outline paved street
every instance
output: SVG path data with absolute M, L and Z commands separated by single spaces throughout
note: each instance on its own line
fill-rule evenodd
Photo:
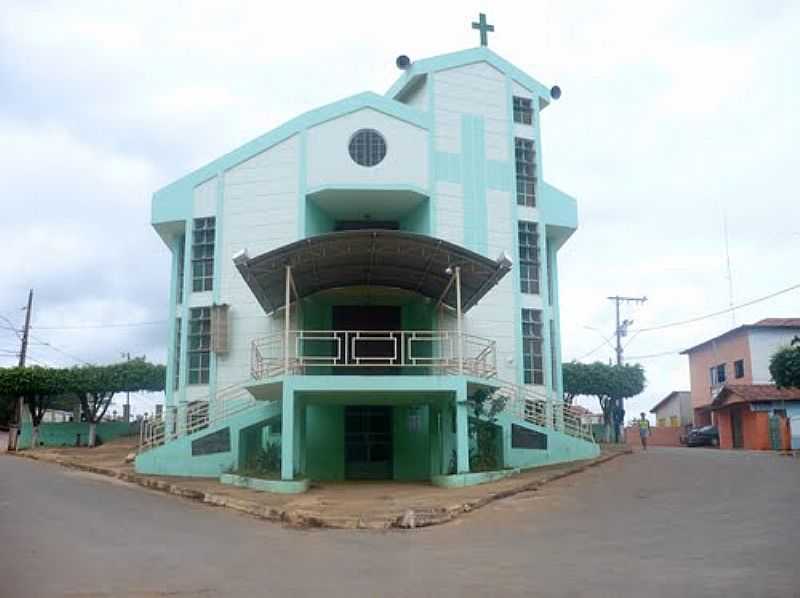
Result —
M 800 460 L 776 455 L 697 449 L 656 449 L 622 458 L 547 486 L 544 490 L 512 497 L 444 526 L 408 532 L 296 531 L 219 509 L 46 464 L 7 456 L 0 457 L 0 589 L 0 596 L 349 596 L 670 596 L 797 596 L 800 590 L 797 550 L 800 540 Z

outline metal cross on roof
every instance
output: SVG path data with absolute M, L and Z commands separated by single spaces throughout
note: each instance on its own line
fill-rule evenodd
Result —
M 488 39 L 487 32 L 494 32 L 494 26 L 487 23 L 485 13 L 479 13 L 479 22 L 472 22 L 472 28 L 480 30 L 480 46 L 488 46 Z

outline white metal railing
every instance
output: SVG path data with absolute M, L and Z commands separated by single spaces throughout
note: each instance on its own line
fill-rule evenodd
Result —
M 172 418 L 168 420 L 162 416 L 145 418 L 140 422 L 139 449 L 140 452 L 166 443 L 177 438 L 197 432 L 225 419 L 259 405 L 263 406 L 263 402 L 256 401 L 241 383 L 226 388 L 218 392 L 213 401 L 199 401 L 188 404 L 179 405 L 172 413 Z
M 139 452 L 161 445 L 185 435 L 192 434 L 230 417 L 263 404 L 263 402 L 255 400 L 241 383 L 226 388 L 218 392 L 213 402 L 199 401 L 191 404 L 179 406 L 173 413 L 173 417 L 169 422 L 162 417 L 153 417 L 142 419 L 140 427 Z M 557 430 L 581 439 L 594 442 L 591 424 L 582 423 L 580 416 L 569 406 L 562 403 L 549 401 L 545 395 L 533 387 L 498 381 L 494 378 L 493 382 L 500 385 L 493 391 L 493 396 L 505 399 L 504 411 L 516 418 L 542 427 Z
M 575 437 L 594 442 L 591 425 L 582 423 L 580 416 L 574 412 L 571 406 L 558 402 L 550 402 L 545 395 L 530 387 L 511 383 L 504 383 L 494 392 L 494 396 L 498 396 L 506 399 L 505 411 L 509 410 L 514 417 L 542 427 L 555 429 Z M 550 409 L 552 413 L 548 416 Z
M 447 330 L 431 331 L 303 330 L 290 330 L 288 334 L 282 332 L 251 342 L 251 373 L 254 379 L 270 378 L 287 372 L 297 374 L 310 374 L 327 372 L 331 368 L 339 369 L 378 368 L 406 368 L 419 373 L 426 369 L 436 373 L 463 373 L 485 378 L 493 377 L 497 371 L 495 341 L 481 337 Z

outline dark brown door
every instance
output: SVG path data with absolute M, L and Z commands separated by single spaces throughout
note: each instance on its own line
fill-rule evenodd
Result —
M 352 333 L 348 334 L 338 333 L 342 345 L 347 345 L 346 356 L 342 355 L 340 364 L 352 364 L 359 367 L 343 367 L 337 368 L 338 373 L 379 374 L 385 375 L 399 372 L 400 368 L 394 366 L 400 363 L 402 347 L 401 337 L 390 332 L 400 330 L 402 324 L 401 307 L 397 306 L 334 306 L 332 316 L 334 331 L 358 331 L 357 335 Z
M 733 448 L 744 448 L 743 437 L 743 424 L 741 411 L 735 408 L 730 411 L 732 435 Z
M 345 479 L 392 479 L 393 473 L 392 406 L 346 406 L 345 411 Z

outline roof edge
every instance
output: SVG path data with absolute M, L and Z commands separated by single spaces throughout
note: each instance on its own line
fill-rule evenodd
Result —
M 487 62 L 537 95 L 545 105 L 550 104 L 550 93 L 548 88 L 519 68 L 486 47 L 476 47 L 422 59 L 412 63 L 409 69 L 404 72 L 386 92 L 387 97 L 396 98 L 416 77 L 433 72 L 444 70 L 478 62 Z
M 339 100 L 304 113 L 267 132 L 163 187 L 153 194 L 152 224 L 166 220 L 156 217 L 156 209 L 161 202 L 168 201 L 176 194 L 183 194 L 206 181 L 304 130 L 341 116 L 366 108 L 370 108 L 424 129 L 430 129 L 430 115 L 410 106 L 370 91 L 367 91 Z

